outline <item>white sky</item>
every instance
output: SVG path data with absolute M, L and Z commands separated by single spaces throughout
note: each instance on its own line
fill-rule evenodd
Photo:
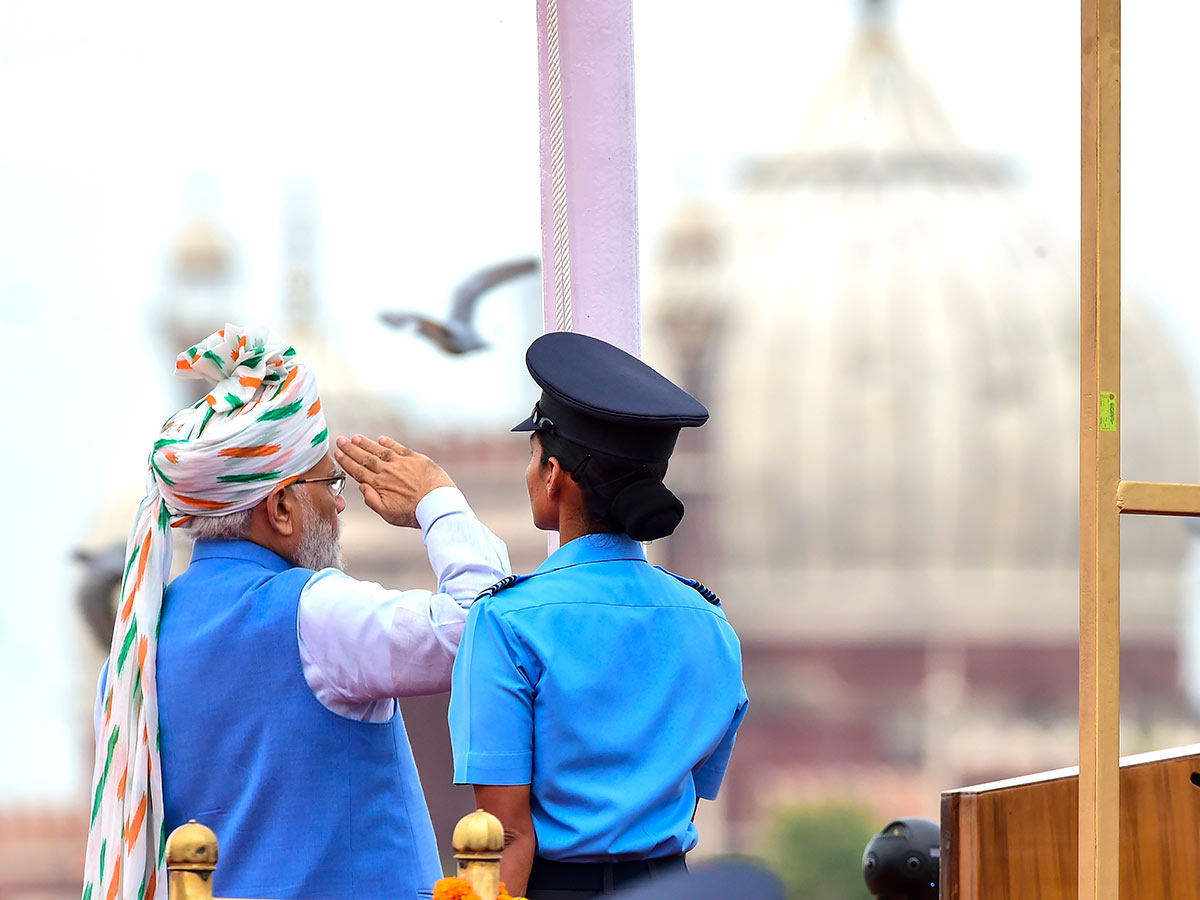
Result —
M 150 342 L 153 312 L 165 293 L 164 255 L 204 183 L 208 207 L 239 247 L 237 296 L 248 318 L 271 318 L 279 300 L 280 213 L 287 184 L 311 185 L 321 215 L 319 292 L 333 307 L 328 326 L 359 376 L 391 390 L 417 416 L 437 408 L 463 428 L 497 428 L 527 406 L 529 392 L 520 375 L 521 325 L 505 324 L 534 295 L 515 287 L 485 307 L 483 327 L 510 342 L 455 368 L 421 344 L 383 329 L 372 318 L 381 307 L 406 306 L 441 312 L 452 284 L 478 264 L 539 250 L 534 4 L 495 0 L 439 4 L 368 2 L 337 4 L 210 2 L 204 6 L 121 1 L 105 4 L 9 0 L 0 6 L 0 318 L 11 376 L 3 452 L 10 496 L 3 522 L 4 571 L 10 576 L 0 604 L 0 710 L 10 739 L 0 742 L 0 804 L 74 800 L 85 790 L 78 702 L 81 681 L 70 596 L 77 574 L 65 555 L 86 539 L 104 495 L 139 487 L 145 450 L 164 412 L 163 350 Z M 852 0 L 742 0 L 737 4 L 683 0 L 637 0 L 635 30 L 643 270 L 653 255 L 657 230 L 680 198 L 693 191 L 721 192 L 740 159 L 788 146 L 822 80 L 847 48 L 858 11 Z M 937 89 L 967 145 L 1013 158 L 1028 172 L 1028 200 L 1075 238 L 1078 194 L 1078 8 L 1072 3 L 902 0 L 894 18 L 901 40 Z M 1198 191 L 1190 59 L 1200 15 L 1192 4 L 1144 0 L 1124 10 L 1124 204 L 1126 281 L 1170 318 L 1191 359 L 1200 339 L 1192 264 Z M 501 384 L 499 395 L 472 387 Z

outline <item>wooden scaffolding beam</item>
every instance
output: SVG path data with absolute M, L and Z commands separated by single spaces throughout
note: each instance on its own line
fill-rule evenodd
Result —
M 1120 510 L 1116 498 L 1120 479 L 1119 403 L 1120 399 L 1120 0 L 1082 0 L 1081 315 L 1080 567 L 1078 870 L 1080 900 L 1118 900 L 1119 820 Z
M 1126 514 L 1200 516 L 1200 486 L 1120 480 L 1121 335 L 1120 84 L 1120 0 L 1082 0 L 1081 169 L 1081 404 L 1079 736 L 1079 794 L 1078 895 L 1081 900 L 1118 900 L 1119 820 L 1120 516 Z

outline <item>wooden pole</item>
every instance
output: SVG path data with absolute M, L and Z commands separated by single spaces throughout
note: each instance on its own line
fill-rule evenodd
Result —
M 1120 66 L 1120 0 L 1082 0 L 1081 169 L 1081 380 L 1079 738 L 1079 900 L 1118 900 L 1119 868 L 1119 788 L 1120 512 L 1117 495 L 1120 478 Z

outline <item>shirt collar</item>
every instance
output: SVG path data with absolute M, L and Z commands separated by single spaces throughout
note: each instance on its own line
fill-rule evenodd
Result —
M 641 544 L 624 534 L 602 533 L 585 535 L 575 539 L 562 546 L 552 554 L 538 567 L 535 574 L 547 572 L 582 564 L 614 560 L 629 560 L 646 561 L 645 551 Z
M 255 563 L 276 572 L 280 572 L 295 568 L 295 565 L 265 547 L 248 540 L 220 539 L 197 540 L 193 547 L 191 562 L 195 562 L 204 559 L 235 559 Z

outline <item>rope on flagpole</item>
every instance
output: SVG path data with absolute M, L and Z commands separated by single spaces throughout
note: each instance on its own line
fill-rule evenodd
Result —
M 556 331 L 573 331 L 572 288 L 570 258 L 569 223 L 567 208 L 567 189 L 560 50 L 559 45 L 557 0 L 547 0 L 548 83 L 553 227 L 553 258 Z

